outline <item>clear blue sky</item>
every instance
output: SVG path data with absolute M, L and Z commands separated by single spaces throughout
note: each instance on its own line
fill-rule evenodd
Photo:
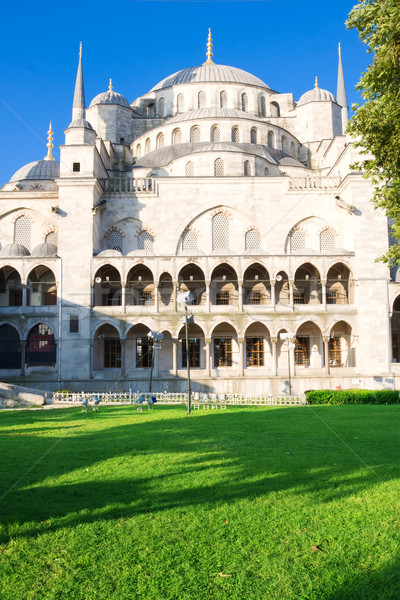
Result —
M 337 44 L 341 42 L 346 84 L 349 102 L 361 102 L 354 88 L 370 59 L 354 31 L 347 31 L 344 22 L 355 1 L 351 0 L 312 0 L 196 1 L 192 2 L 178 1 L 126 0 L 122 2 L 93 1 L 29 2 L 23 0 L 19 2 L 7 2 L 2 8 L 0 118 L 1 143 L 0 186 L 22 165 L 46 156 L 46 134 L 50 118 L 53 124 L 55 146 L 64 143 L 64 131 L 70 122 L 73 93 L 78 58 L 79 42 L 83 41 L 83 63 L 87 106 L 95 95 L 107 89 L 108 79 L 112 77 L 115 91 L 124 94 L 130 102 L 147 91 L 163 78 L 183 68 L 201 64 L 205 59 L 208 26 L 212 29 L 214 62 L 241 68 L 257 76 L 278 92 L 292 92 L 297 101 L 302 93 L 312 88 L 317 74 L 321 87 L 336 93 L 337 59 Z

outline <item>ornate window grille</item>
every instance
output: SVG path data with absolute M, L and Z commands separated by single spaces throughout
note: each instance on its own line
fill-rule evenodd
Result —
M 200 91 L 198 94 L 198 108 L 202 108 L 205 107 L 206 103 L 206 95 L 204 91 Z
M 194 164 L 192 161 L 188 161 L 190 162 L 186 163 L 185 171 L 185 175 L 189 177 L 193 177 L 194 175 Z
M 237 127 L 233 127 L 231 133 L 231 138 L 232 142 L 237 143 L 239 142 L 239 128 Z
M 140 250 L 153 250 L 153 245 L 154 239 L 152 235 L 148 232 L 147 231 L 143 231 L 139 233 L 137 240 L 137 248 Z
M 327 228 L 320 233 L 320 251 L 322 252 L 326 252 L 335 248 L 335 235 L 333 230 L 328 228 Z
M 260 249 L 260 235 L 258 231 L 254 229 L 251 229 L 245 233 L 245 249 L 247 250 Z
M 290 250 L 291 252 L 306 248 L 305 247 L 305 232 L 300 229 L 294 229 L 290 234 Z
M 183 233 L 182 240 L 182 249 L 185 250 L 197 250 L 198 248 L 198 238 L 196 234 L 196 233 L 191 230 L 187 230 Z
M 14 226 L 14 243 L 21 244 L 26 247 L 30 252 L 31 248 L 31 223 L 29 219 L 25 216 L 21 216 L 15 221 Z
M 107 236 L 106 243 L 106 248 L 109 249 L 117 250 L 122 253 L 122 234 L 119 232 L 115 231 L 111 231 Z
M 194 126 L 193 128 L 192 126 L 191 132 L 190 141 L 194 143 L 196 142 L 200 142 L 200 128 L 196 126 Z
M 189 361 L 190 367 L 195 368 L 200 368 L 200 338 L 189 338 Z M 187 366 L 186 340 L 182 338 L 182 368 L 186 368 Z
M 213 250 L 222 249 L 229 249 L 230 243 L 229 218 L 224 213 L 220 212 L 213 216 L 212 221 L 212 246 Z
M 251 176 L 251 165 L 249 161 L 247 160 L 245 161 L 244 162 L 244 175 L 247 176 Z
M 172 140 L 173 145 L 180 144 L 182 143 L 182 133 L 180 129 L 176 129 L 173 133 Z
M 214 126 L 211 129 L 211 141 L 214 142 L 220 142 L 221 138 L 220 130 L 218 127 Z
M 228 96 L 226 91 L 221 91 L 220 94 L 220 107 L 225 108 L 227 108 L 228 102 Z
M 246 367 L 263 367 L 265 363 L 264 352 L 264 338 L 260 337 L 253 337 L 249 338 L 246 338 Z
M 214 163 L 214 176 L 223 176 L 224 174 L 224 163 L 222 159 L 221 158 L 217 158 Z
M 136 339 L 136 368 L 151 368 L 153 347 L 151 343 L 149 343 L 149 337 L 141 337 Z
M 242 93 L 241 96 L 241 110 L 245 112 L 248 112 L 248 98 L 246 93 Z
M 119 339 L 104 339 L 104 368 L 121 368 L 121 345 Z
M 257 144 L 257 130 L 256 128 L 252 128 L 250 132 L 250 140 L 252 144 Z
M 342 356 L 341 337 L 334 337 L 329 340 L 328 346 L 329 358 L 329 367 L 339 367 L 343 366 L 342 360 Z
M 232 337 L 227 337 L 225 338 L 214 338 L 214 368 L 223 367 L 231 367 L 233 363 L 232 356 Z
M 310 366 L 310 338 L 308 337 L 301 336 L 296 338 L 295 351 L 294 353 L 295 357 L 295 365 L 300 366 L 306 366 L 306 367 Z
M 56 246 L 58 245 L 58 237 L 57 233 L 53 232 L 51 232 L 46 235 L 45 240 L 46 243 L 52 244 Z

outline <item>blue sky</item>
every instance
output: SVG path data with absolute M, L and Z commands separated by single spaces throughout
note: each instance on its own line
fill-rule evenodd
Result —
M 205 59 L 208 26 L 212 29 L 214 62 L 241 68 L 252 73 L 280 92 L 293 92 L 296 101 L 302 93 L 312 88 L 317 74 L 321 87 L 336 93 L 337 61 L 337 46 L 340 41 L 349 103 L 361 101 L 354 88 L 370 59 L 354 31 L 347 31 L 344 23 L 355 1 L 351 0 L 289 0 L 205 1 L 125 0 L 121 2 L 88 1 L 84 2 L 71 1 L 31 3 L 24 0 L 2 6 L 0 118 L 1 144 L 0 185 L 7 181 L 18 168 L 29 162 L 43 158 L 46 153 L 46 134 L 50 118 L 53 124 L 55 146 L 64 143 L 64 131 L 70 122 L 73 93 L 78 58 L 79 42 L 83 41 L 83 63 L 87 106 L 94 96 L 108 88 L 108 79 L 112 77 L 115 91 L 124 94 L 130 102 L 147 91 L 163 78 L 183 68 L 201 64 Z

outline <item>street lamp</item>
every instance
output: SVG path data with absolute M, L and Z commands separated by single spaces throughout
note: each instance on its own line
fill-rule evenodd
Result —
M 289 387 L 289 394 L 291 397 L 292 393 L 291 377 L 290 354 L 290 350 L 293 350 L 295 347 L 295 334 L 293 333 L 281 333 L 280 335 L 280 339 L 288 342 L 288 365 Z
M 177 301 L 180 307 L 184 306 L 185 310 L 185 330 L 186 352 L 187 379 L 187 414 L 190 415 L 191 413 L 191 391 L 190 368 L 189 338 L 188 331 L 188 324 L 194 322 L 193 316 L 188 316 L 188 307 L 193 301 L 193 294 L 189 291 L 178 293 Z
M 161 342 L 164 338 L 164 334 L 153 331 L 149 331 L 147 335 L 152 346 L 151 359 L 150 377 L 149 388 L 149 393 L 151 393 L 152 382 L 153 374 L 154 360 L 154 356 L 155 350 L 161 350 Z

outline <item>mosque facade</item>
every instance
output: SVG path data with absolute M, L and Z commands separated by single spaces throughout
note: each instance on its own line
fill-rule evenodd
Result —
M 50 124 L 47 156 L 20 168 L 0 190 L 0 380 L 50 389 L 95 390 L 185 391 L 188 360 L 194 391 L 267 394 L 300 393 L 310 388 L 395 387 L 400 357 L 400 288 L 394 273 L 376 259 L 389 248 L 387 217 L 371 205 L 371 184 L 349 167 L 360 155 L 346 131 L 348 111 L 340 49 L 336 97 L 317 83 L 296 101 L 291 93 L 278 93 L 257 77 L 238 68 L 214 64 L 210 33 L 205 63 L 170 75 L 132 103 L 113 89 L 112 82 L 86 106 L 80 50 L 71 121 L 57 162 L 52 156 L 53 134 Z M 188 345 L 184 333 L 188 314 Z

